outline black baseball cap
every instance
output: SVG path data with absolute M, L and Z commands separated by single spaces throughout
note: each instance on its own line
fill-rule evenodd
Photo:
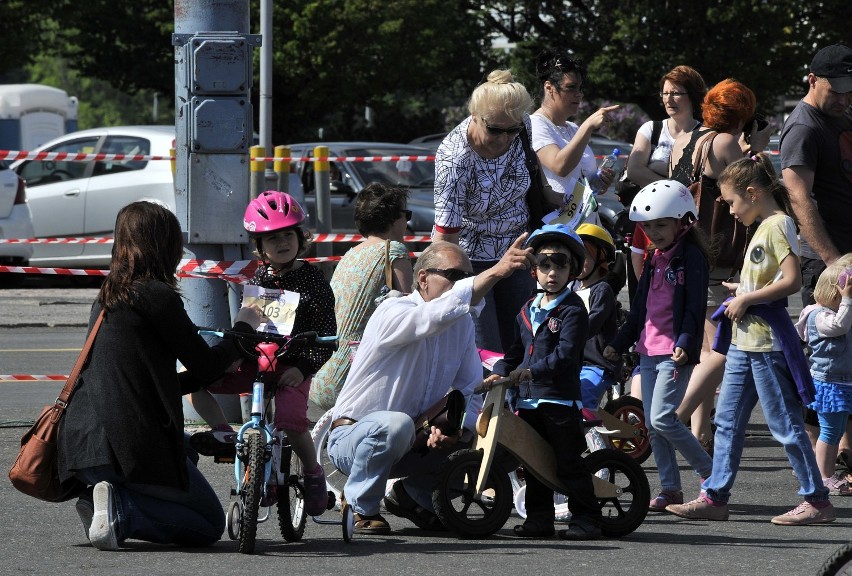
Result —
M 826 78 L 834 91 L 844 93 L 852 91 L 852 49 L 842 44 L 835 44 L 821 49 L 815 55 L 810 66 L 810 70 L 814 75 Z

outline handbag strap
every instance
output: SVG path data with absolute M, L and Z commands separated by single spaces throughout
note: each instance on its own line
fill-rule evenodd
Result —
M 532 185 L 538 190 L 542 190 L 542 185 L 540 163 L 537 155 L 533 152 L 528 131 L 527 131 L 525 123 L 521 129 L 519 137 L 524 151 L 525 161 L 528 171 L 532 180 Z
M 386 238 L 385 245 L 385 283 L 388 289 L 392 291 L 393 285 L 392 266 L 390 258 L 390 240 Z
M 692 181 L 696 183 L 704 172 L 704 168 L 709 158 L 710 147 L 718 132 L 712 130 L 712 133 L 707 137 L 700 150 L 699 156 L 693 170 Z
M 63 388 L 55 402 L 54 411 L 54 417 L 58 417 L 67 406 L 83 367 L 89 356 L 94 339 L 99 329 L 104 317 L 104 311 L 102 308 L 88 337 Z

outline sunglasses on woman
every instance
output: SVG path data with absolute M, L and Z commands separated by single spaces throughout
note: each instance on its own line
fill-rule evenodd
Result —
M 451 282 L 456 282 L 460 280 L 474 276 L 475 273 L 453 268 L 449 269 L 427 268 L 425 272 L 433 273 L 441 276 Z
M 536 267 L 543 272 L 548 272 L 552 269 L 556 269 L 563 270 L 567 268 L 570 260 L 570 256 L 562 253 L 542 254 L 544 253 L 535 255 Z
M 507 128 L 502 128 L 494 126 L 488 124 L 487 120 L 483 117 L 480 117 L 488 133 L 493 136 L 499 136 L 505 134 L 510 136 L 514 136 L 520 133 L 523 128 L 523 124 Z

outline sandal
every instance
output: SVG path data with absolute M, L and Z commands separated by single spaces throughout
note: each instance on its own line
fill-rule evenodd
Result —
M 435 513 L 428 510 L 422 507 L 406 492 L 401 479 L 392 485 L 391 489 L 385 496 L 384 501 L 384 505 L 387 511 L 397 516 L 405 518 L 409 520 L 422 530 L 431 531 L 447 531 L 447 529 Z
M 391 530 L 389 524 L 380 514 L 368 516 L 354 513 L 354 532 L 358 534 L 362 534 L 385 535 L 390 534 Z
M 683 504 L 683 493 L 680 491 L 661 491 L 655 498 L 650 501 L 649 507 L 649 511 L 661 512 L 666 510 L 666 506 L 673 504 Z

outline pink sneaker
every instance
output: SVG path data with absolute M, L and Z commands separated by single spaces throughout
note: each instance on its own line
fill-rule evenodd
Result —
M 829 494 L 839 496 L 848 496 L 852 495 L 852 489 L 846 480 L 846 475 L 843 473 L 835 473 L 832 477 L 823 479 L 825 487 L 829 489 Z
M 319 463 L 313 472 L 304 474 L 304 483 L 305 491 L 304 500 L 306 513 L 311 516 L 318 516 L 328 509 L 330 500 L 323 468 Z
M 772 518 L 771 523 L 776 525 L 795 526 L 834 522 L 836 518 L 833 505 L 828 502 L 826 507 L 818 508 L 809 502 L 804 501 L 795 508 L 781 515 Z
M 716 504 L 712 502 L 705 495 L 701 495 L 696 499 L 684 504 L 673 504 L 666 507 L 666 511 L 683 518 L 719 521 L 727 521 L 729 517 L 729 512 L 727 503 L 723 504 Z

